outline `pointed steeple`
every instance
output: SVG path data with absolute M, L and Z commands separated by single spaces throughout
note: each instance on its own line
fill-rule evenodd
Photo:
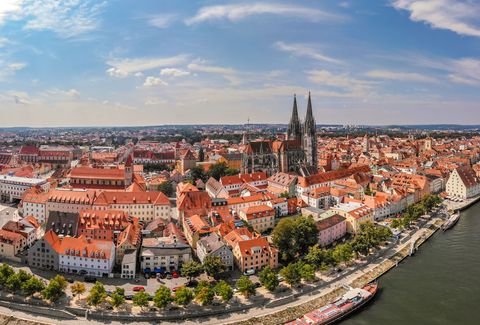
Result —
M 307 135 L 315 135 L 316 133 L 316 123 L 313 114 L 313 112 L 311 100 L 311 95 L 309 91 L 308 100 L 307 109 L 304 127 L 305 133 Z
M 301 137 L 301 126 L 300 121 L 298 115 L 298 110 L 297 105 L 296 96 L 294 93 L 294 100 L 292 114 L 288 128 L 287 135 L 289 139 L 297 139 Z

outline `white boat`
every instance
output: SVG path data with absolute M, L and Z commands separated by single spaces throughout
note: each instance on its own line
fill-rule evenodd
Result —
M 457 223 L 460 218 L 460 212 L 455 212 L 457 213 L 452 214 L 442 226 L 442 230 L 445 231 L 451 228 Z

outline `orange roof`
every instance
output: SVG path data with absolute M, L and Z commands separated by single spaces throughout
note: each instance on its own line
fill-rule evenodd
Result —
M 79 228 L 88 229 L 101 229 L 118 230 L 122 230 L 128 226 L 133 218 L 128 216 L 124 211 L 114 210 L 92 210 L 82 210 L 79 214 Z
M 0 242 L 10 244 L 20 241 L 25 238 L 20 234 L 9 230 L 0 229 Z
M 53 189 L 48 192 L 48 201 L 51 202 L 64 203 L 87 204 L 89 205 L 92 204 L 96 196 L 96 191 L 92 190 L 71 190 L 57 189 Z
M 245 256 L 249 256 L 257 254 L 262 254 L 267 252 L 271 250 L 271 249 L 270 245 L 265 237 L 257 237 L 257 238 L 246 240 L 241 241 L 237 242 L 237 244 L 239 248 L 240 254 L 245 257 Z M 255 248 L 259 248 L 261 252 L 255 253 L 254 251 Z
M 255 195 L 243 197 L 239 197 L 229 198 L 227 199 L 228 205 L 234 205 L 238 204 L 247 203 L 258 201 L 264 201 L 265 199 L 264 195 L 262 194 L 257 194 Z
M 340 179 L 345 178 L 360 172 L 366 172 L 366 173 L 370 172 L 370 167 L 366 165 L 362 165 L 364 166 L 355 167 L 347 169 L 336 170 L 317 174 L 305 177 L 298 177 L 298 184 L 302 187 L 307 187 L 311 185 L 324 183 L 329 182 Z
M 243 228 L 237 228 L 233 230 L 224 237 L 224 239 L 230 246 L 234 246 L 234 244 L 241 241 L 248 240 L 254 238 L 253 234 L 245 227 L 241 227 Z
M 121 169 L 116 168 L 112 169 L 97 168 L 87 167 L 81 166 L 83 167 L 77 167 L 72 169 L 70 173 L 70 178 L 93 179 L 100 179 L 113 180 L 111 179 L 120 180 L 125 180 L 125 171 Z
M 94 203 L 94 205 L 100 205 L 123 204 L 143 204 L 166 205 L 170 205 L 169 199 L 161 192 L 134 192 L 112 191 L 100 193 Z
M 256 206 L 253 206 L 243 209 L 243 211 L 246 215 L 248 220 L 271 216 L 274 215 L 274 210 L 272 207 L 265 205 L 260 205 Z
M 84 257 L 100 259 L 110 259 L 112 251 L 114 245 L 112 241 L 100 240 L 88 239 L 83 235 L 79 237 L 68 237 L 60 238 L 60 245 L 58 246 L 59 250 L 57 252 L 62 255 L 67 255 Z

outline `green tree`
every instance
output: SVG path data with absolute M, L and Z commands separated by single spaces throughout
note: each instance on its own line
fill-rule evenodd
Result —
M 36 293 L 40 292 L 45 289 L 45 283 L 40 279 L 37 277 L 33 276 L 25 282 L 22 283 L 21 288 L 24 294 L 28 296 L 34 295 Z
M 168 197 L 172 197 L 174 193 L 173 185 L 171 181 L 165 181 L 159 185 L 159 191 L 166 195 Z
M 312 217 L 307 217 L 301 216 L 295 219 L 289 218 L 283 219 L 277 224 L 272 233 L 273 241 L 280 251 L 280 258 L 286 262 L 291 261 L 300 256 L 304 255 L 308 252 L 310 247 L 315 245 L 318 241 L 318 230 Z
M 316 277 L 315 273 L 315 269 L 312 265 L 308 264 L 302 263 L 300 268 L 300 272 L 301 278 L 305 281 L 309 282 L 314 281 Z
M 218 181 L 222 177 L 226 175 L 227 166 L 226 163 L 221 162 L 223 163 L 217 163 L 212 165 L 209 169 L 208 174 L 209 176 L 214 178 Z
M 91 289 L 90 288 L 89 294 L 87 297 L 87 303 L 92 306 L 97 306 L 101 304 L 106 301 L 107 295 L 104 285 L 100 282 L 97 281 Z
M 149 298 L 150 298 L 149 294 L 144 291 L 138 291 L 133 297 L 133 304 L 142 308 L 147 307 L 149 303 Z
M 205 182 L 206 182 L 207 178 L 207 176 L 201 166 L 195 166 L 190 169 L 191 176 L 193 183 L 199 179 L 200 179 Z
M 205 154 L 202 146 L 199 150 L 198 158 L 199 162 L 203 162 L 205 159 Z
M 109 302 L 112 307 L 117 308 L 121 306 L 125 303 L 125 299 L 124 290 L 123 288 L 119 288 L 117 287 L 113 293 L 111 295 L 109 299 Z
M 0 267 L 0 285 L 5 285 L 9 277 L 15 273 L 14 269 L 9 265 L 5 263 L 3 263 Z
M 227 168 L 225 171 L 225 175 L 223 176 L 234 176 L 239 174 L 240 172 L 240 170 L 239 169 L 231 168 Z
M 217 277 L 226 270 L 226 265 L 225 265 L 220 257 L 215 255 L 209 255 L 207 256 L 206 256 L 203 262 L 203 268 L 206 273 L 210 276 L 216 278 Z
M 278 287 L 279 283 L 278 277 L 276 273 L 268 266 L 267 266 L 263 268 L 259 274 L 259 278 L 260 282 L 267 290 L 272 291 L 273 291 Z
M 317 244 L 315 245 L 310 247 L 308 252 L 304 259 L 309 264 L 310 264 L 315 267 L 315 269 L 327 268 L 328 266 L 336 264 L 335 263 L 335 262 L 332 255 L 332 251 L 330 250 L 323 249 Z
M 203 266 L 199 263 L 192 260 L 187 262 L 183 263 L 181 270 L 181 275 L 188 278 L 190 282 L 194 276 L 195 277 L 199 275 L 203 272 Z
M 166 307 L 169 303 L 173 301 L 173 300 L 170 289 L 168 287 L 164 286 L 160 286 L 156 291 L 154 296 L 153 299 L 154 305 L 158 308 L 162 308 Z
M 247 298 L 255 294 L 256 291 L 254 283 L 247 276 L 243 275 L 237 280 L 236 284 L 237 290 L 241 293 Z
M 51 279 L 47 286 L 45 288 L 41 293 L 43 298 L 52 302 L 56 302 L 57 301 L 65 294 L 65 290 L 67 286 L 67 282 L 63 276 L 57 275 L 52 279 Z
M 22 285 L 22 281 L 20 277 L 19 273 L 13 273 L 7 280 L 5 286 L 10 292 L 16 292 L 20 290 Z
M 179 305 L 185 306 L 187 305 L 192 301 L 194 296 L 193 291 L 186 287 L 181 287 L 176 290 L 174 298 L 175 303 Z
M 233 290 L 229 284 L 226 281 L 222 280 L 215 285 L 214 290 L 217 295 L 221 297 L 224 302 L 226 302 L 230 300 L 233 296 Z
M 213 301 L 215 294 L 210 284 L 206 281 L 200 281 L 195 289 L 195 297 L 196 301 L 205 306 L 211 304 Z
M 353 249 L 351 244 L 347 243 L 343 244 L 340 244 L 336 246 L 333 250 L 333 257 L 335 261 L 339 264 L 344 263 L 348 263 L 353 258 L 354 254 Z
M 82 282 L 77 281 L 71 285 L 70 288 L 71 291 L 74 296 L 79 296 L 85 293 L 86 289 L 85 284 Z
M 301 282 L 301 264 L 299 263 L 291 263 L 281 269 L 280 271 L 280 275 L 284 278 L 286 283 L 293 287 L 299 285 Z

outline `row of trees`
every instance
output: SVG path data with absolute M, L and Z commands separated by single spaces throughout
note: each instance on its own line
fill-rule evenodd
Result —
M 391 225 L 393 228 L 397 228 L 402 229 L 409 228 L 412 222 L 415 222 L 418 218 L 427 213 L 434 207 L 442 202 L 442 199 L 437 195 L 433 195 L 429 194 L 424 197 L 421 201 L 415 204 L 408 206 L 400 218 L 397 218 L 392 221 Z
M 191 169 L 191 177 L 194 182 L 199 179 L 205 182 L 211 177 L 215 178 L 216 180 L 220 180 L 221 177 L 226 176 L 230 176 L 237 175 L 240 170 L 228 167 L 226 163 L 222 162 L 221 163 L 217 163 L 210 166 L 208 172 L 205 172 L 201 166 L 196 166 Z
M 186 277 L 190 280 L 195 277 L 198 276 L 204 272 L 209 276 L 216 278 L 220 277 L 227 269 L 226 265 L 224 264 L 222 260 L 219 256 L 209 255 L 203 260 L 203 265 L 197 262 L 192 260 L 187 262 L 182 265 L 181 272 L 182 276 Z
M 4 263 L 0 267 L 0 285 L 11 293 L 20 294 L 27 296 L 33 296 L 37 294 L 40 297 L 48 301 L 55 302 L 59 300 L 65 293 L 65 289 L 67 288 L 67 282 L 63 276 L 58 275 L 51 279 L 48 284 L 39 278 L 23 270 L 16 271 L 10 266 Z

